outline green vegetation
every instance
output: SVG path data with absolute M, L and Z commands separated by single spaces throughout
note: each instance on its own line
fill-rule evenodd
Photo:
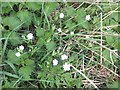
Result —
M 0 65 L 1 72 L 0 70 L 0 84 L 2 88 L 54 88 L 114 88 L 118 89 L 119 73 L 119 67 L 120 63 L 118 51 L 120 48 L 119 36 L 120 31 L 118 27 L 119 25 L 118 23 L 119 7 L 117 3 L 98 3 L 76 2 L 77 3 L 71 2 L 58 2 L 24 2 L 22 3 L 18 2 L 14 3 L 8 2 L 1 2 L 1 9 L 0 11 L 1 15 L 0 22 L 1 20 L 0 31 L 0 43 L 2 46 L 0 54 L 1 54 L 2 62 Z

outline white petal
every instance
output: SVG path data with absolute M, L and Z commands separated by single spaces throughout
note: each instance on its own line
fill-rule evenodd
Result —
M 61 12 L 59 17 L 62 18 L 64 17 L 64 14 L 62 13 Z
M 19 47 L 20 50 L 24 50 L 24 46 L 22 45 L 20 46 Z
M 27 36 L 27 38 L 30 39 L 28 40 L 33 39 L 33 34 L 31 33 L 30 32 Z
M 68 56 L 64 54 L 62 55 L 61 56 L 61 60 L 65 60 L 68 59 Z
M 86 15 L 86 20 L 89 21 L 90 19 L 90 15 Z
M 74 32 L 70 32 L 71 35 L 74 35 Z
M 15 55 L 18 57 L 22 56 L 21 55 L 20 52 L 17 52 Z
M 62 32 L 61 27 L 60 29 L 59 27 L 58 32 Z
M 58 64 L 58 60 L 54 59 L 53 61 L 53 65 L 56 66 Z
M 70 66 L 72 65 L 65 63 L 63 66 L 63 67 L 65 71 L 69 71 L 70 70 Z

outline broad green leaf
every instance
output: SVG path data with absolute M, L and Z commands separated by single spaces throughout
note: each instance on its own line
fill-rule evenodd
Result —
M 84 8 L 79 8 L 81 9 L 78 9 L 76 13 L 78 18 L 80 19 L 86 16 L 86 11 L 85 13 Z
M 15 56 L 15 51 L 11 50 L 9 50 L 7 54 L 8 60 L 10 60 L 11 63 L 15 63 L 16 62 L 18 57 Z
M 46 3 L 45 6 L 45 12 L 48 16 L 49 15 L 55 10 L 56 10 L 56 9 L 58 5 L 58 3 Z
M 76 11 L 75 10 L 73 7 L 69 7 L 65 8 L 65 9 L 67 13 L 67 15 L 71 16 L 69 17 L 75 16 Z
M 64 24 L 66 24 L 66 28 L 68 28 L 68 30 L 71 30 L 71 26 L 72 27 L 76 25 L 75 23 L 71 21 L 68 21 Z
M 56 43 L 54 41 L 50 41 L 52 42 L 48 42 L 46 45 L 46 48 L 49 50 L 54 50 L 56 46 Z
M 114 81 L 113 83 L 109 84 L 107 84 L 107 87 L 110 88 L 119 88 L 120 90 L 119 83 L 118 81 Z
M 44 36 L 45 32 L 43 28 L 39 27 L 36 29 L 36 34 L 39 38 L 40 37 Z
M 29 66 L 30 64 L 30 66 L 34 66 L 34 61 L 32 60 L 25 60 L 25 64 Z
M 33 71 L 33 67 L 29 66 L 24 66 L 19 69 L 19 74 L 23 76 L 25 79 L 29 79 L 32 71 Z
M 105 36 L 106 38 L 107 43 L 111 45 L 112 44 L 114 43 L 114 39 L 113 36 L 107 35 Z
M 37 45 L 40 46 L 44 45 L 45 41 L 43 38 L 39 38 L 37 42 Z
M 104 22 L 103 23 L 102 22 L 103 26 L 108 26 L 109 24 L 109 19 L 108 18 L 102 21 Z
M 40 10 L 41 8 L 41 3 L 39 2 L 40 3 L 32 2 L 28 2 L 26 3 L 26 7 L 28 7 L 30 9 L 35 11 L 36 10 Z
M 19 33 L 13 32 L 10 37 L 9 40 L 13 46 L 15 46 L 19 44 L 23 44 L 21 43 L 23 42 L 18 34 Z
M 22 10 L 17 13 L 17 17 L 23 22 L 25 22 L 25 26 L 27 26 L 31 24 L 32 18 L 32 13 L 28 12 L 30 11 L 24 10 Z
M 42 19 L 38 16 L 34 14 L 33 15 L 33 23 L 38 26 L 40 26 L 42 24 L 41 21 Z
M 103 57 L 107 59 L 108 60 L 110 60 L 110 51 L 108 50 L 104 50 L 103 53 Z
M 115 19 L 116 22 L 118 22 L 119 18 L 119 14 L 118 16 L 119 12 L 114 12 L 111 14 L 111 18 Z
M 6 27 L 8 25 L 10 30 L 12 30 L 19 26 L 21 23 L 21 22 L 17 17 L 9 16 L 10 17 L 6 17 L 3 19 L 3 23 Z M 19 29 L 19 28 L 18 27 L 18 29 Z

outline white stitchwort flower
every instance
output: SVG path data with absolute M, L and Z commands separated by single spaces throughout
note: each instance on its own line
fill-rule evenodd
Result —
M 22 56 L 21 55 L 20 52 L 17 52 L 15 55 L 18 57 Z
M 33 34 L 31 33 L 30 32 L 27 36 L 27 38 L 30 39 L 28 40 L 33 39 Z
M 65 71 L 69 71 L 70 70 L 70 66 L 72 65 L 65 63 L 63 66 L 63 67 Z
M 90 15 L 86 15 L 86 20 L 89 21 L 90 19 Z
M 22 45 L 20 46 L 19 47 L 20 50 L 24 50 L 24 46 Z
M 70 32 L 71 35 L 74 35 L 74 32 Z
M 57 32 L 58 30 L 58 32 L 62 32 L 61 28 L 58 28 Z
M 58 64 L 58 60 L 54 59 L 53 61 L 53 65 L 56 66 Z
M 88 34 L 87 36 L 86 34 L 86 38 L 89 38 Z
M 64 54 L 62 56 L 61 54 L 61 59 L 64 60 L 68 59 L 68 56 Z
M 64 17 L 64 14 L 62 13 L 61 12 L 59 17 L 62 18 Z

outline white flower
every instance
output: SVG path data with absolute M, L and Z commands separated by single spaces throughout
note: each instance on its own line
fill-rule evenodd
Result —
M 64 17 L 64 14 L 62 13 L 61 12 L 59 17 L 62 18 Z
M 90 19 L 90 15 L 86 15 L 86 20 L 89 21 Z
M 86 38 L 89 38 L 88 34 L 87 36 L 86 34 Z
M 71 35 L 74 35 L 74 32 L 70 32 Z
M 58 60 L 54 59 L 53 61 L 53 65 L 56 66 L 58 64 Z
M 22 45 L 20 46 L 19 47 L 20 50 L 24 50 L 24 46 Z
M 27 38 L 30 39 L 28 40 L 33 39 L 33 34 L 31 33 L 30 32 L 27 36 Z
M 61 28 L 60 28 L 56 31 L 61 32 L 62 32 Z
M 63 67 L 65 71 L 69 71 L 70 70 L 70 66 L 72 65 L 65 63 L 63 66 Z
M 15 55 L 18 57 L 22 56 L 21 55 L 20 52 L 17 52 Z
M 63 60 L 68 59 L 68 56 L 64 54 L 61 56 L 62 61 Z

